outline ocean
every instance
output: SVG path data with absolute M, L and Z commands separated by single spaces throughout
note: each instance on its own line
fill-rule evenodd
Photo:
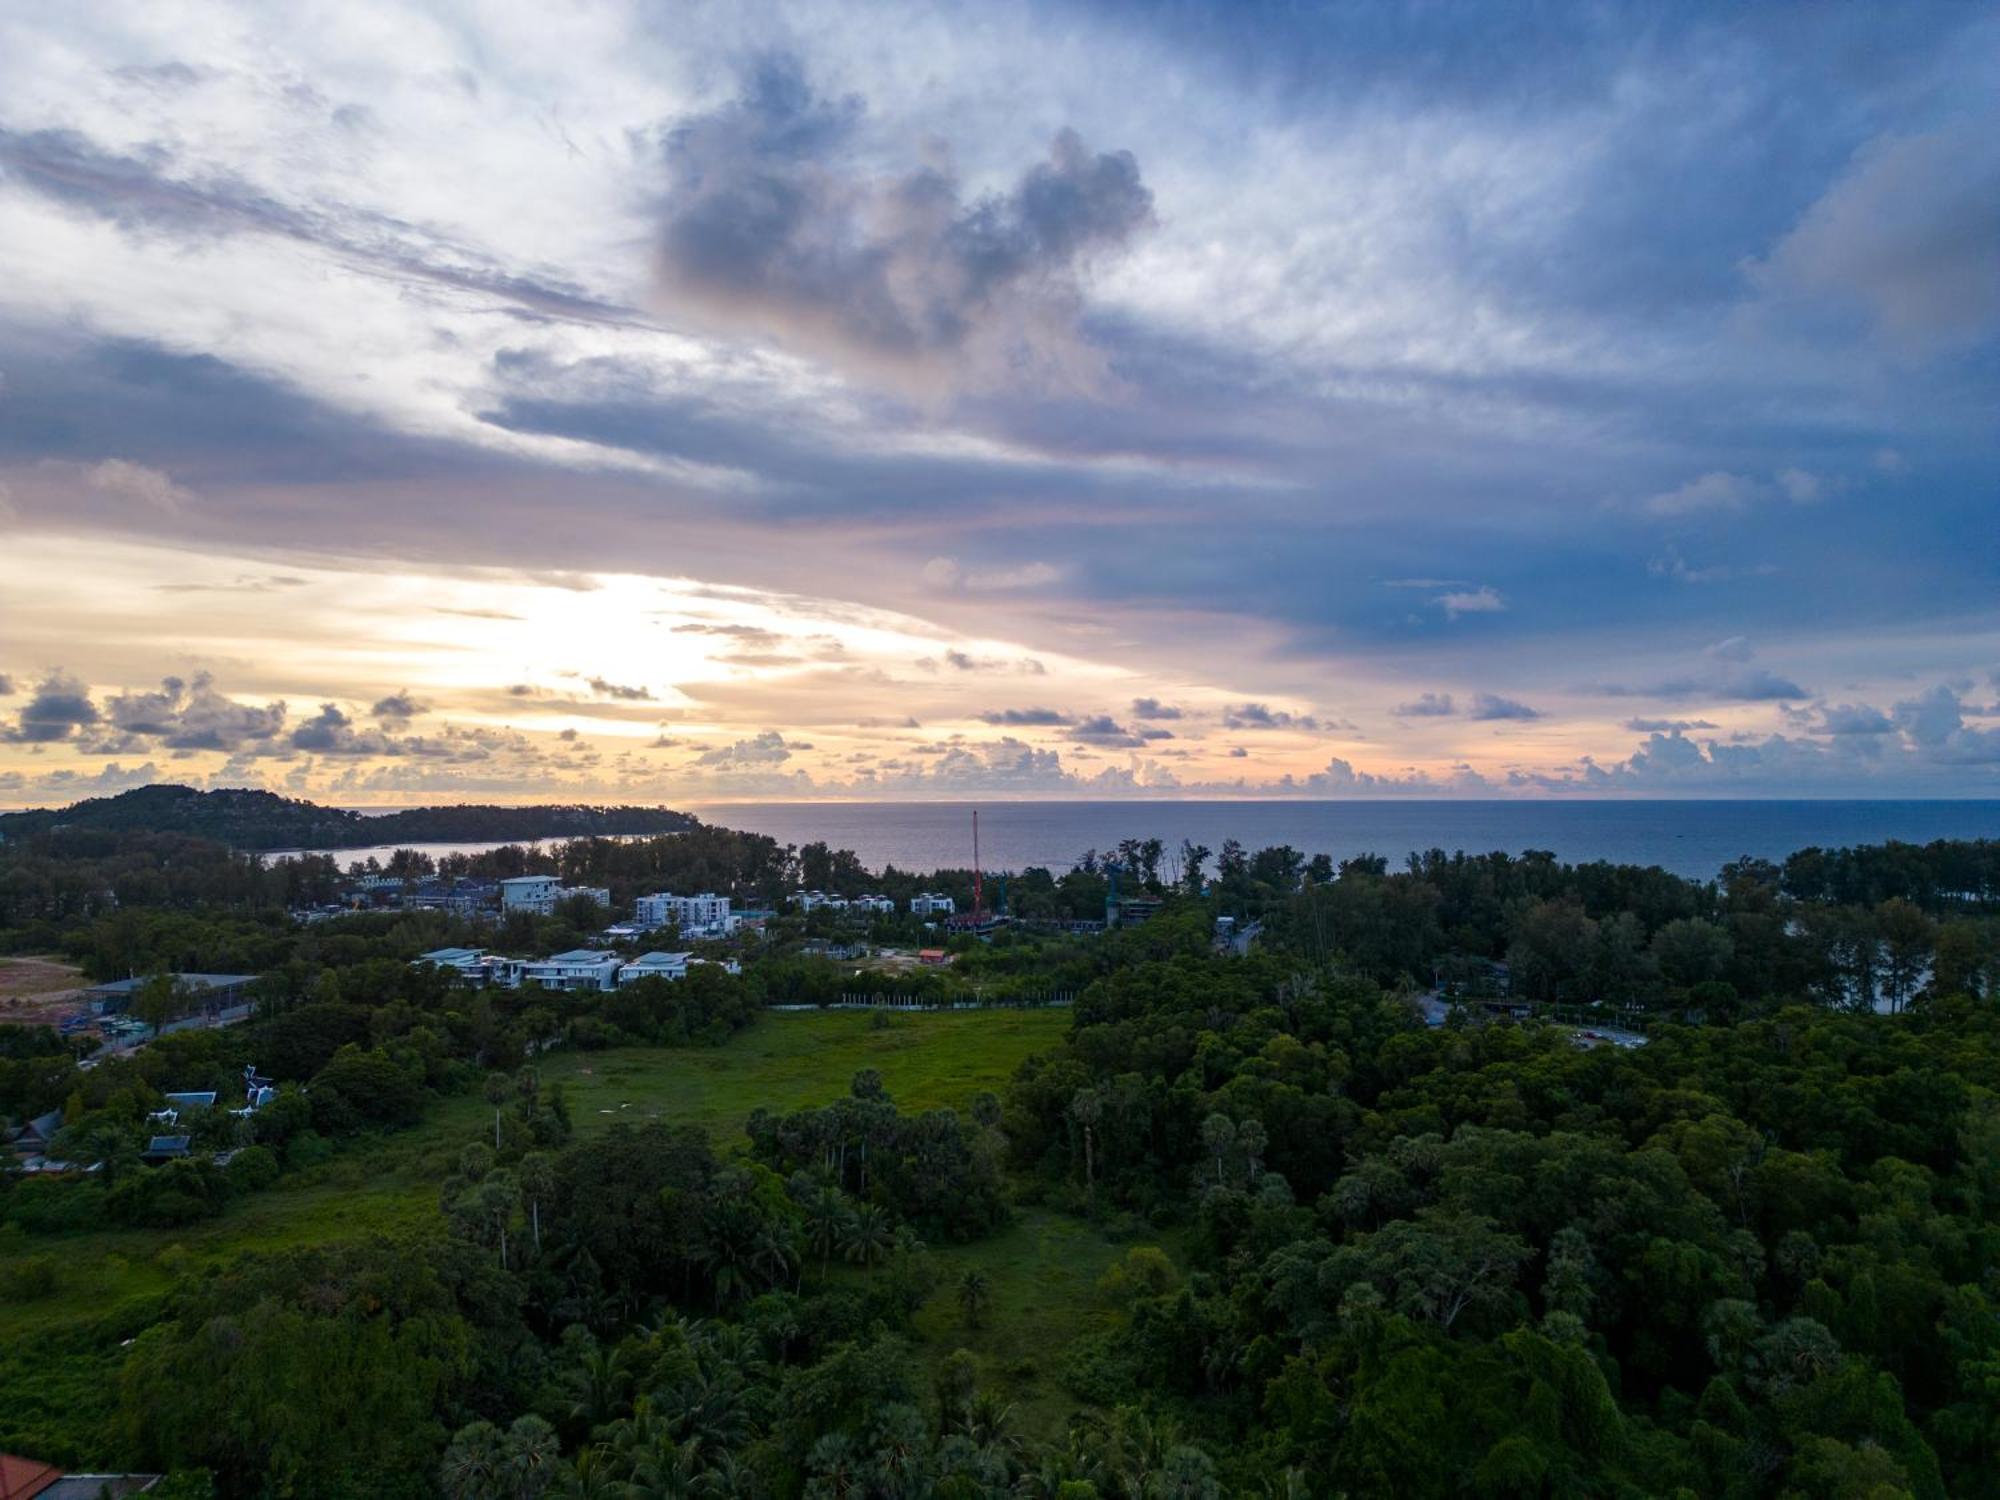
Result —
M 1298 801 L 991 802 L 978 805 L 982 864 L 991 871 L 1043 866 L 1062 872 L 1087 850 L 1107 851 L 1124 838 L 1161 838 L 1171 854 L 1185 838 L 1217 850 L 1231 836 L 1250 849 L 1280 843 L 1339 859 L 1378 853 L 1398 867 L 1409 852 L 1435 848 L 1472 852 L 1549 850 L 1565 861 L 1656 864 L 1685 877 L 1712 879 L 1726 862 L 1747 854 L 1778 861 L 1802 847 L 2000 836 L 2000 801 Z M 889 862 L 907 871 L 971 865 L 971 803 L 897 803 L 730 803 L 689 809 L 708 822 L 766 834 L 793 845 L 819 840 L 852 850 L 872 869 Z
M 1728 861 L 1747 854 L 1778 861 L 1802 847 L 2000 836 L 2000 801 L 1347 801 L 1161 801 L 953 803 L 864 802 L 718 804 L 689 807 L 706 822 L 761 833 L 793 845 L 817 841 L 854 850 L 865 865 L 919 871 L 972 864 L 971 812 L 979 808 L 982 865 L 993 872 L 1043 866 L 1061 873 L 1088 850 L 1107 851 L 1123 839 L 1159 837 L 1172 855 L 1184 838 L 1217 850 L 1231 836 L 1250 849 L 1280 843 L 1339 860 L 1362 854 L 1382 854 L 1396 867 L 1409 852 L 1434 848 L 1475 853 L 1545 849 L 1565 860 L 1659 865 L 1682 876 L 1708 880 Z M 391 854 L 394 846 L 326 851 L 346 865 Z M 495 847 L 488 842 L 415 845 L 434 857 Z

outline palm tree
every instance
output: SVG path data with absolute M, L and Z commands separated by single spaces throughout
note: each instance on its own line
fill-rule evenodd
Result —
M 507 1432 L 504 1442 L 506 1459 L 505 1470 L 513 1500 L 537 1500 L 556 1478 L 561 1460 L 561 1444 L 554 1429 L 542 1418 L 532 1413 L 516 1419 Z
M 878 1205 L 865 1204 L 858 1207 L 849 1219 L 842 1236 L 842 1246 L 845 1259 L 852 1263 L 873 1266 L 889 1258 L 895 1242 L 888 1216 Z
M 491 1422 L 477 1421 L 459 1430 L 447 1448 L 440 1467 L 441 1490 L 449 1500 L 498 1500 L 507 1457 L 501 1433 Z
M 614 1420 L 622 1409 L 626 1390 L 630 1383 L 630 1362 L 622 1347 L 595 1346 L 586 1351 L 581 1364 L 567 1374 L 566 1383 L 572 1396 L 571 1416 L 593 1430 Z
M 1159 1467 L 1148 1480 L 1145 1493 L 1148 1500 L 1220 1500 L 1222 1492 L 1216 1479 L 1213 1461 L 1199 1449 L 1185 1444 L 1175 1446 L 1166 1452 Z
M 1070 1113 L 1080 1126 L 1083 1139 L 1086 1171 L 1086 1194 L 1094 1193 L 1095 1128 L 1103 1113 L 1103 1099 L 1099 1090 L 1086 1088 L 1077 1091 L 1070 1104 Z
M 484 1096 L 494 1109 L 494 1148 L 496 1152 L 502 1148 L 501 1131 L 501 1112 L 504 1105 L 513 1094 L 514 1088 L 512 1081 L 504 1074 L 496 1072 L 489 1074 L 484 1085 Z
M 518 1183 L 528 1211 L 535 1250 L 539 1254 L 541 1247 L 539 1211 L 541 1201 L 553 1192 L 555 1184 L 554 1158 L 548 1152 L 530 1152 L 523 1156 L 516 1168 Z
M 1228 1117 L 1214 1112 L 1203 1121 L 1201 1133 L 1205 1149 L 1214 1158 L 1217 1184 L 1223 1184 L 1225 1158 L 1236 1147 L 1238 1140 L 1236 1125 Z
M 559 1474 L 553 1494 L 561 1500 L 625 1500 L 626 1488 L 623 1481 L 616 1477 L 617 1467 L 609 1448 L 599 1445 L 579 1451 L 573 1463 Z
M 795 1185 L 794 1196 L 799 1198 L 809 1243 L 822 1255 L 822 1279 L 827 1275 L 833 1250 L 844 1244 L 852 1214 L 845 1196 L 831 1183 L 821 1181 L 801 1195 Z
M 704 1468 L 699 1440 L 691 1439 L 677 1444 L 668 1438 L 652 1445 L 638 1456 L 626 1493 L 630 1500 L 691 1500 L 701 1494 Z
M 991 1303 L 991 1287 L 985 1275 L 976 1269 L 967 1269 L 957 1282 L 956 1297 L 969 1327 L 976 1329 L 980 1327 L 983 1314 Z
M 1019 1453 L 1023 1446 L 1021 1438 L 1011 1431 L 1015 1407 L 991 1391 L 979 1391 L 973 1398 L 959 1421 L 958 1430 L 980 1449 L 997 1451 L 1011 1457 Z

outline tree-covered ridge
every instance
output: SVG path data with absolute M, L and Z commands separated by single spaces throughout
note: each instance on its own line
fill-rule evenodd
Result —
M 203 791 L 180 785 L 155 784 L 106 798 L 88 799 L 65 808 L 0 814 L 0 835 L 10 839 L 56 829 L 190 834 L 215 840 L 237 849 L 345 848 L 404 843 L 534 840 L 580 836 L 672 832 L 694 826 L 692 816 L 661 807 L 574 805 L 501 806 L 468 804 L 406 809 L 370 816 L 258 790 L 234 789 Z

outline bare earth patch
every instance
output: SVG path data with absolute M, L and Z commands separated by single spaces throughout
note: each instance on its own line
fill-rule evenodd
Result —
M 32 1024 L 53 1024 L 75 1009 L 84 976 L 75 966 L 45 958 L 0 958 L 0 1022 Z

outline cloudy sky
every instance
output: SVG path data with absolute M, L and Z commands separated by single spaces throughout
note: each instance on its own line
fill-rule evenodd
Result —
M 43 804 L 154 780 L 264 786 L 354 804 L 456 799 L 1130 795 L 2000 795 L 2000 12 L 1974 5 L 896 4 L 884 3 L 70 3 L 0 9 L 0 804 Z

